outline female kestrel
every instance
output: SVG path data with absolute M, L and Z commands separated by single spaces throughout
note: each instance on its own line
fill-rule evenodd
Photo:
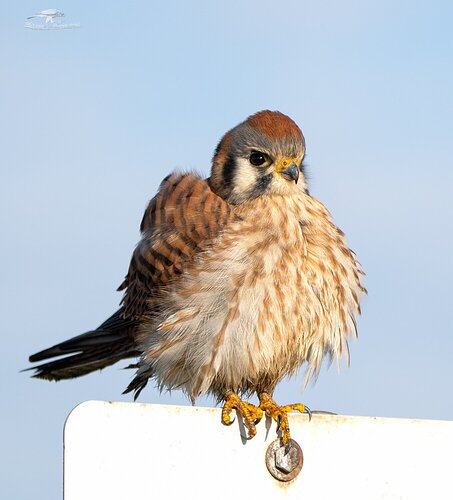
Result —
M 152 377 L 160 388 L 181 389 L 194 401 L 200 394 L 209 393 L 224 403 L 221 420 L 228 425 L 232 408 L 242 415 L 250 437 L 256 435 L 255 423 L 265 411 L 278 422 L 284 445 L 290 440 L 287 412 L 292 410 L 307 411 L 303 404 L 279 406 L 270 398 L 277 384 L 284 376 L 294 374 L 303 363 L 307 364 L 306 380 L 318 374 L 324 354 L 333 357 L 348 356 L 347 334 L 357 335 L 355 316 L 360 313 L 359 298 L 365 290 L 360 283 L 362 272 L 354 254 L 347 246 L 343 232 L 334 224 L 326 208 L 308 193 L 302 162 L 305 152 L 305 142 L 301 130 L 290 118 L 281 113 L 266 110 L 255 114 L 225 134 L 218 145 L 213 158 L 211 175 L 207 180 L 194 173 L 173 173 L 164 179 L 157 194 L 146 209 L 141 225 L 142 237 L 133 254 L 127 275 L 119 290 L 125 290 L 121 308 L 94 331 L 88 332 L 31 356 L 29 361 L 36 362 L 63 355 L 67 356 L 35 367 L 35 377 L 52 380 L 77 377 L 112 364 L 124 358 L 139 357 L 136 374 L 125 392 L 135 391 L 135 399 Z M 242 401 L 238 395 L 258 394 L 259 406 Z

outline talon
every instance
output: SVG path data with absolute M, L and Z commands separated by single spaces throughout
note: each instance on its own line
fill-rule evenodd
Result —
M 228 421 L 225 420 L 227 420 L 226 418 L 222 418 L 222 423 L 227 426 L 230 426 L 235 422 L 236 418 L 231 419 L 229 415 L 228 416 Z
M 282 416 L 283 415 L 279 414 L 277 416 L 277 432 L 279 431 L 282 423 Z
M 305 413 L 307 413 L 309 418 L 309 422 L 311 421 L 312 417 L 312 412 L 309 407 L 305 406 Z
M 260 402 L 260 408 L 277 423 L 277 432 L 281 432 L 281 439 L 282 443 L 285 447 L 285 454 L 289 451 L 290 447 L 289 443 L 291 438 L 288 420 L 288 413 L 294 411 L 298 411 L 301 413 L 307 413 L 309 417 L 309 420 L 311 420 L 312 413 L 310 409 L 304 405 L 300 403 L 282 406 L 276 404 L 266 392 L 258 394 Z
M 261 420 L 263 411 L 260 408 L 250 403 L 241 400 L 237 394 L 232 391 L 228 391 L 225 396 L 225 402 L 222 411 L 221 420 L 224 425 L 231 425 L 235 419 L 231 420 L 230 414 L 234 408 L 242 419 L 248 435 L 247 439 L 252 439 L 256 434 L 256 428 L 255 424 Z
M 227 426 L 231 425 L 234 421 L 235 419 L 231 420 L 231 414 L 232 410 L 236 408 L 236 402 L 233 397 L 232 398 L 233 393 L 227 393 L 221 415 L 221 423 Z

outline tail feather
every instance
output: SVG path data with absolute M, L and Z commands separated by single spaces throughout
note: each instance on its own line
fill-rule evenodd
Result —
M 136 357 L 140 354 L 135 344 L 133 334 L 137 325 L 136 321 L 122 318 L 122 309 L 120 309 L 99 327 L 95 330 L 87 332 L 30 356 L 30 362 L 36 362 L 62 356 L 66 356 L 28 369 L 35 370 L 33 377 L 51 380 L 58 380 L 78 377 L 113 364 L 123 359 Z

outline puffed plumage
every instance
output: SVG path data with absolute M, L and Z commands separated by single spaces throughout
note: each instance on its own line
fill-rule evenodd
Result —
M 211 175 L 207 180 L 194 173 L 173 173 L 166 178 L 147 208 L 141 224 L 142 237 L 133 254 L 128 273 L 119 290 L 125 290 L 121 308 L 97 329 L 31 356 L 29 361 L 39 361 L 64 354 L 70 356 L 35 367 L 36 377 L 56 380 L 80 376 L 125 358 L 139 356 L 136 375 L 127 389 L 138 395 L 151 377 L 161 389 L 181 388 L 194 400 L 199 394 L 210 393 L 221 401 L 229 390 L 238 393 L 272 393 L 276 385 L 284 376 L 293 374 L 306 362 L 306 379 L 318 374 L 324 355 L 336 358 L 348 355 L 347 336 L 357 334 L 355 317 L 360 313 L 359 299 L 364 290 L 360 282 L 362 272 L 354 254 L 347 246 L 343 232 L 334 224 L 326 207 L 308 193 L 302 162 L 305 154 L 305 141 L 299 127 L 288 117 L 278 112 L 260 111 L 229 131 L 221 140 L 214 155 Z

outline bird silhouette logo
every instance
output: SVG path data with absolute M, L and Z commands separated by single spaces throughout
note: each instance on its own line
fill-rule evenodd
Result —
M 53 23 L 54 19 L 58 17 L 63 17 L 65 16 L 64 12 L 61 11 L 57 9 L 47 9 L 39 12 L 27 18 L 27 19 L 40 18 L 44 18 L 46 24 L 50 22 L 51 23 Z
M 55 22 L 54 23 L 55 19 L 65 17 L 65 13 L 63 11 L 56 9 L 48 9 L 37 12 L 33 15 L 28 17 L 25 23 L 25 27 L 30 29 L 37 30 L 50 30 L 69 29 L 80 28 L 80 23 L 67 23 L 59 21 Z M 34 19 L 40 19 L 45 21 L 32 22 Z

